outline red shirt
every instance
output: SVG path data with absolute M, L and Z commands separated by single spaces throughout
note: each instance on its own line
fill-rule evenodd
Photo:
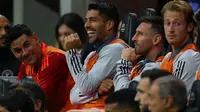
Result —
M 18 80 L 19 80 L 26 76 L 30 76 L 33 77 L 34 81 L 39 84 L 41 88 L 42 88 L 46 95 L 47 101 L 47 108 L 48 112 L 58 112 L 68 103 L 69 105 L 70 106 L 72 104 L 69 104 L 70 103 L 69 98 L 70 91 L 74 84 L 73 78 L 72 78 L 70 73 L 66 62 L 66 58 L 64 54 L 64 51 L 58 49 L 50 46 L 46 46 L 43 42 L 42 44 L 42 52 L 43 56 L 41 64 L 41 65 L 36 73 L 34 70 L 34 66 L 28 65 L 24 63 L 21 64 L 20 71 L 18 75 Z

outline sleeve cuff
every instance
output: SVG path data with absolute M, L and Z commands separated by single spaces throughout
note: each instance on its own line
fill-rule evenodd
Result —
M 117 63 L 117 72 L 120 72 L 120 74 L 129 74 L 131 71 L 132 66 L 132 62 L 128 60 L 122 59 L 120 59 Z

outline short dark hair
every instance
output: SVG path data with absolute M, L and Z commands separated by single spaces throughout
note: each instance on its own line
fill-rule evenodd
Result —
M 110 104 L 117 103 L 118 105 L 118 107 L 124 108 L 128 107 L 126 108 L 130 108 L 132 109 L 136 112 L 139 112 L 140 108 L 139 110 L 139 103 L 134 100 L 134 99 L 136 95 L 136 91 L 132 89 L 123 89 L 112 93 L 108 95 L 107 99 L 105 100 L 105 104 Z
M 141 78 L 149 78 L 151 83 L 152 83 L 158 78 L 165 76 L 171 75 L 173 74 L 165 70 L 157 69 L 151 69 L 153 70 L 148 70 L 144 71 L 141 75 Z
M 15 111 L 20 110 L 22 112 L 34 112 L 34 105 L 33 101 L 24 91 L 20 90 L 11 90 L 5 97 L 1 98 L 1 100 L 0 105 L 4 107 L 11 112 L 17 112 Z
M 140 18 L 139 19 L 139 23 L 143 23 L 141 22 L 152 24 L 151 28 L 153 32 L 154 31 L 156 33 L 160 34 L 165 45 L 165 47 L 168 47 L 168 43 L 165 37 L 164 27 L 164 23 L 162 17 L 156 16 L 144 16 Z
M 20 36 L 24 34 L 28 36 L 32 36 L 33 34 L 33 33 L 29 27 L 24 24 L 18 24 L 12 27 L 8 30 L 8 33 L 6 37 L 7 46 L 10 47 L 11 43 L 15 40 L 19 38 Z
M 21 80 L 20 80 L 16 87 L 21 87 L 23 88 L 30 93 L 30 94 L 33 99 L 33 100 L 37 101 L 35 100 L 40 100 L 42 101 L 42 105 L 40 110 L 41 112 L 45 112 L 46 101 L 46 97 L 45 94 L 40 86 L 32 80 L 30 79 L 25 78 Z
M 114 31 L 116 32 L 118 31 L 119 17 L 119 13 L 117 7 L 112 4 L 108 4 L 110 3 L 102 2 L 104 3 L 99 3 L 91 4 L 88 6 L 88 10 L 95 10 L 99 11 L 100 14 L 103 15 L 106 21 L 109 20 L 113 20 L 114 22 Z
M 173 97 L 174 104 L 172 106 L 178 107 L 179 110 L 181 110 L 185 108 L 187 103 L 187 92 L 184 82 L 173 75 L 169 76 L 167 76 L 161 77 L 155 80 L 157 81 L 154 82 L 158 83 L 159 87 L 159 94 L 161 99 L 163 99 L 169 96 L 169 95 Z

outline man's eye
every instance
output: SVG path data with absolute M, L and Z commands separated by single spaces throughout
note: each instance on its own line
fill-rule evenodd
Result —
M 20 53 L 22 51 L 19 49 L 15 49 L 14 52 L 16 53 Z
M 24 48 L 28 48 L 30 45 L 31 44 L 27 43 L 24 45 Z
M 181 24 L 178 22 L 175 24 L 178 26 Z
M 169 26 L 171 24 L 168 22 L 163 23 L 167 26 Z
M 142 32 L 138 32 L 139 35 L 143 35 L 143 33 Z

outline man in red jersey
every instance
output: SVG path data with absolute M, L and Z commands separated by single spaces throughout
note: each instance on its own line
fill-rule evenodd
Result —
M 64 52 L 56 48 L 47 45 L 39 41 L 37 35 L 30 30 L 26 25 L 22 24 L 19 24 L 14 26 L 9 30 L 7 38 L 8 45 L 15 56 L 22 62 L 18 76 L 18 80 L 19 80 L 27 76 L 29 76 L 33 78 L 35 82 L 37 82 L 41 87 L 45 93 L 46 94 L 47 102 L 47 108 L 48 112 L 58 112 L 67 104 L 65 103 L 69 103 L 69 93 L 74 83 L 67 66 L 65 57 Z

